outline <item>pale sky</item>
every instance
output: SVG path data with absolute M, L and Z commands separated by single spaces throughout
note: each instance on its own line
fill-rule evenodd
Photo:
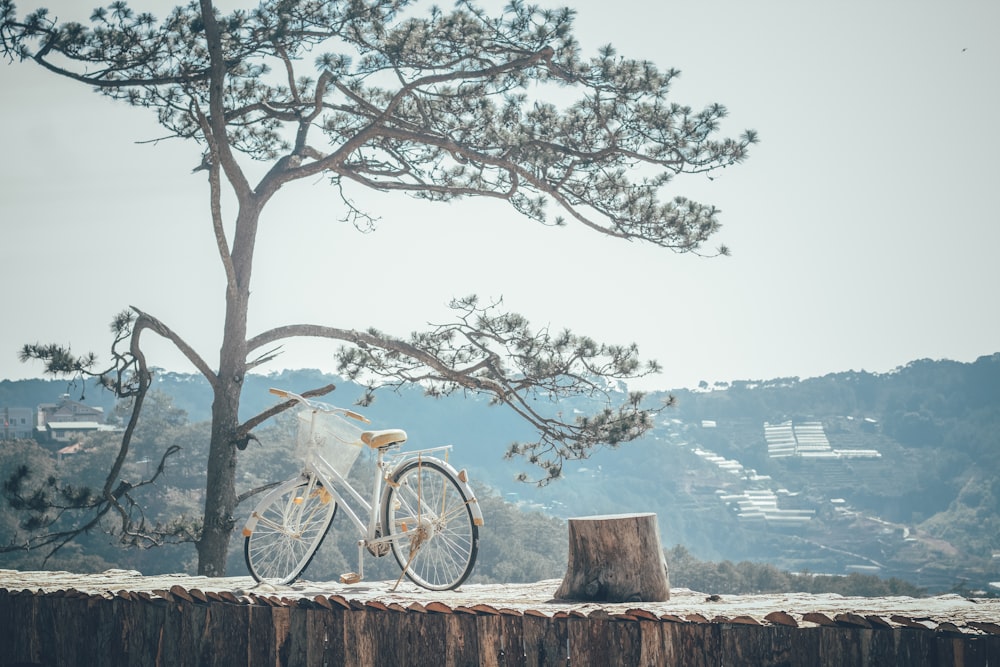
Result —
M 606 342 L 638 344 L 644 357 L 658 359 L 665 372 L 634 387 L 669 389 L 737 379 L 804 378 L 853 369 L 882 373 L 919 358 L 967 360 L 1000 351 L 998 180 L 1000 147 L 1000 4 L 992 0 L 800 2 L 578 1 L 577 33 L 587 55 L 609 41 L 623 54 L 682 70 L 672 100 L 696 108 L 719 101 L 731 111 L 723 135 L 756 128 L 762 138 L 745 163 L 716 174 L 676 179 L 670 192 L 720 206 L 723 228 L 712 245 L 728 244 L 734 256 L 711 260 L 618 241 L 578 227 L 544 228 L 495 203 L 428 204 L 375 192 L 354 192 L 357 203 L 383 219 L 374 233 L 363 235 L 341 221 L 340 199 L 322 180 L 289 188 L 270 204 L 262 221 L 251 304 L 251 331 L 304 321 L 348 328 L 375 327 L 402 336 L 448 317 L 446 304 L 454 296 L 497 297 L 538 325 L 572 329 Z M 59 342 L 108 360 L 108 324 L 115 313 L 131 304 L 159 317 L 216 365 L 225 283 L 212 238 L 205 175 L 191 175 L 201 153 L 194 143 L 139 144 L 163 136 L 152 113 L 111 101 L 27 63 L 1 66 L 0 275 L 6 296 L 0 332 L 0 379 L 37 377 L 41 368 L 16 360 L 24 342 Z M 334 371 L 329 343 L 294 348 L 265 370 L 308 367 Z M 183 372 L 194 371 L 164 345 L 147 347 L 149 364 Z M 93 3 L 59 0 L 47 4 L 63 19 L 86 20 Z M 132 2 L 162 18 L 170 2 Z M 37 5 L 20 1 L 21 12 Z

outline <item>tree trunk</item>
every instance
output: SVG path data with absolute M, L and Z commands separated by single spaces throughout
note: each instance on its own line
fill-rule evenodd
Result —
M 236 520 L 234 516 L 236 501 L 235 484 L 236 450 L 234 436 L 237 424 L 238 407 L 241 394 L 241 383 L 219 381 L 225 386 L 216 389 L 212 412 L 213 416 L 206 479 L 206 489 L 202 533 L 197 543 L 198 559 L 198 575 L 210 577 L 220 577 L 225 575 L 225 567 L 229 543 Z
M 567 572 L 555 595 L 556 599 L 566 599 L 611 602 L 641 602 L 669 600 L 670 592 L 667 564 L 663 554 L 656 513 L 639 513 L 573 518 L 569 520 L 569 548 Z
M 198 556 L 198 573 L 203 576 L 224 577 L 229 544 L 236 521 L 235 473 L 237 460 L 237 432 L 239 424 L 239 411 L 244 379 L 247 368 L 247 325 L 254 242 L 260 210 L 258 206 L 243 204 L 240 210 L 235 227 L 232 257 L 233 277 L 226 290 L 226 313 L 218 372 L 213 388 L 212 425 L 207 471 L 203 529 L 197 544 Z

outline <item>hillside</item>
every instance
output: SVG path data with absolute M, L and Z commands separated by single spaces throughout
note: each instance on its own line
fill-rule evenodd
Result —
M 378 427 L 405 427 L 414 446 L 454 444 L 453 462 L 468 469 L 478 489 L 553 518 L 632 511 L 656 511 L 665 545 L 680 544 L 701 560 L 757 561 L 793 571 L 829 574 L 863 573 L 903 579 L 932 591 L 984 589 L 1000 574 L 1000 445 L 1000 353 L 970 363 L 918 360 L 885 375 L 851 371 L 811 379 L 785 378 L 763 381 L 741 381 L 673 392 L 677 405 L 662 412 L 651 436 L 613 451 L 599 451 L 588 461 L 565 468 L 565 478 L 542 488 L 513 481 L 523 466 L 501 459 L 508 442 L 532 435 L 514 416 L 478 400 L 461 398 L 427 399 L 417 390 L 383 393 L 364 411 Z M 340 386 L 328 400 L 345 406 L 361 395 L 361 389 L 313 370 L 247 377 L 246 414 L 271 404 L 268 385 L 303 390 L 333 381 Z M 211 399 L 207 386 L 196 377 L 161 372 L 155 385 L 194 423 L 207 419 Z M 50 400 L 66 391 L 66 382 L 0 382 L 0 408 Z M 278 432 L 265 429 L 260 433 L 263 444 L 247 463 L 248 481 L 262 474 Z M 108 401 L 108 396 L 87 388 L 87 401 Z M 667 392 L 647 397 L 652 403 L 663 400 Z M 581 406 L 562 404 L 552 409 L 570 410 Z

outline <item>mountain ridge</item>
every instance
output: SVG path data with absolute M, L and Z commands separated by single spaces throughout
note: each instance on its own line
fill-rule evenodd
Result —
M 541 489 L 513 481 L 524 466 L 501 458 L 510 441 L 531 437 L 531 430 L 510 412 L 462 397 L 424 398 L 419 388 L 378 392 L 376 401 L 362 410 L 379 427 L 405 427 L 414 446 L 455 444 L 454 457 L 476 483 L 521 506 L 559 518 L 630 511 L 656 511 L 665 544 L 681 544 L 701 559 L 766 562 L 788 570 L 835 574 L 861 572 L 901 578 L 934 591 L 966 586 L 983 589 L 1000 576 L 1000 352 L 969 362 L 920 359 L 886 373 L 847 371 L 809 379 L 738 380 L 713 386 L 648 393 L 650 406 L 673 394 L 677 405 L 658 414 L 656 428 L 641 441 L 595 452 L 591 459 L 567 467 L 565 477 Z M 273 385 L 300 391 L 332 382 L 339 388 L 327 399 L 346 406 L 362 395 L 363 388 L 312 368 L 246 377 L 244 408 L 248 416 L 274 403 L 266 388 Z M 830 452 L 871 450 L 880 455 L 869 459 L 826 456 L 774 456 L 768 447 L 765 424 L 811 424 L 820 429 Z M 206 420 L 212 397 L 206 383 L 196 376 L 158 371 L 154 385 L 194 422 Z M 20 396 L 27 401 L 49 392 L 80 394 L 113 412 L 114 400 L 89 387 L 53 380 L 0 381 L 0 408 Z M 558 410 L 586 409 L 582 401 L 563 401 Z

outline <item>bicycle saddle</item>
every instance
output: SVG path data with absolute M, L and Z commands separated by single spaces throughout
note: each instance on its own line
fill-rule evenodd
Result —
M 405 442 L 407 438 L 406 432 L 401 429 L 388 429 L 384 430 L 366 431 L 362 432 L 360 437 L 362 442 L 373 449 L 378 449 Z

